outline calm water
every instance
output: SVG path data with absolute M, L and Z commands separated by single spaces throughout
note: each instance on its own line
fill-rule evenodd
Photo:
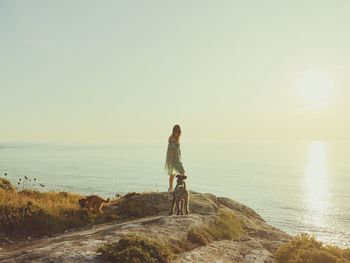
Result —
M 217 195 L 230 197 L 253 208 L 270 223 L 292 234 L 306 232 L 314 234 L 320 239 L 327 242 L 350 247 L 350 142 L 317 142 L 241 142 L 219 143 L 182 143 L 182 155 L 184 166 L 189 177 L 188 185 L 192 190 L 213 193 Z M 0 171 L 7 172 L 12 181 L 16 182 L 19 177 L 27 176 L 31 178 L 37 177 L 39 182 L 45 185 L 44 189 L 75 191 L 85 194 L 97 193 L 106 197 L 131 191 L 166 190 L 168 177 L 163 173 L 166 148 L 166 144 L 122 144 L 110 146 L 67 146 L 39 145 L 3 145 L 0 149 Z

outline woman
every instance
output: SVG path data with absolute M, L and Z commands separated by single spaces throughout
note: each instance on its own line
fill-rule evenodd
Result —
M 181 174 L 184 175 L 185 173 L 181 160 L 181 153 L 179 140 L 181 135 L 181 129 L 179 125 L 175 125 L 173 128 L 172 133 L 169 138 L 168 141 L 168 145 L 166 157 L 165 168 L 166 173 L 169 175 L 169 187 L 168 191 L 173 191 L 173 184 L 174 178 L 177 174 Z

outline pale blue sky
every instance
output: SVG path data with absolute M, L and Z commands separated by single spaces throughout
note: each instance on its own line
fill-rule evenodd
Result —
M 163 141 L 167 139 L 173 124 L 178 123 L 183 126 L 183 140 L 294 139 L 350 139 L 350 4 L 349 0 L 337 1 L 204 1 L 131 1 L 8 1 L 0 0 L 0 82 L 1 108 L 0 142 L 76 142 Z M 311 96 L 303 97 L 298 90 L 298 79 L 302 78 L 302 83 L 310 83 L 309 72 L 316 72 L 319 80 L 330 80 L 329 95 L 323 97 L 317 94 L 318 87 L 312 89 Z M 317 108 L 320 104 L 328 106 Z

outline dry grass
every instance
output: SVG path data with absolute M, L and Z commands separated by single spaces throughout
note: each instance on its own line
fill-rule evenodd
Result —
M 221 209 L 215 217 L 214 220 L 206 224 L 196 227 L 192 228 L 188 233 L 188 238 L 191 242 L 196 243 L 202 245 L 206 245 L 211 242 L 217 240 L 221 240 L 226 239 L 230 240 L 238 237 L 244 233 L 240 220 L 228 209 Z
M 9 239 L 16 240 L 31 237 L 39 237 L 58 233 L 72 228 L 84 226 L 94 222 L 96 216 L 80 208 L 78 201 L 81 195 L 64 192 L 41 192 L 32 189 L 14 190 L 10 190 L 0 187 L 0 242 Z M 8 181 L 2 178 L 2 185 L 7 185 Z
M 288 243 L 282 246 L 276 251 L 275 255 L 277 263 L 350 263 L 350 249 L 343 249 L 335 246 L 325 245 L 321 242 L 317 241 L 315 238 L 305 234 L 295 237 Z
M 53 215 L 58 215 L 62 212 L 62 208 L 76 210 L 80 209 L 78 201 L 82 196 L 75 194 L 64 192 L 41 192 L 34 190 L 23 190 L 18 192 L 14 191 L 7 191 L 0 188 L 0 207 L 5 205 L 13 207 L 20 207 L 25 206 L 29 203 L 33 206 L 44 209 L 44 210 Z

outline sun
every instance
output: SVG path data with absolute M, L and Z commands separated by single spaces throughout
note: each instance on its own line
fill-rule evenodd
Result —
M 307 108 L 312 109 L 320 109 L 327 108 L 330 102 L 330 98 L 332 94 L 333 86 L 332 79 L 325 73 L 320 71 L 312 70 L 314 71 L 309 71 L 301 73 L 299 77 L 296 81 L 296 86 L 299 97 L 302 99 Z

